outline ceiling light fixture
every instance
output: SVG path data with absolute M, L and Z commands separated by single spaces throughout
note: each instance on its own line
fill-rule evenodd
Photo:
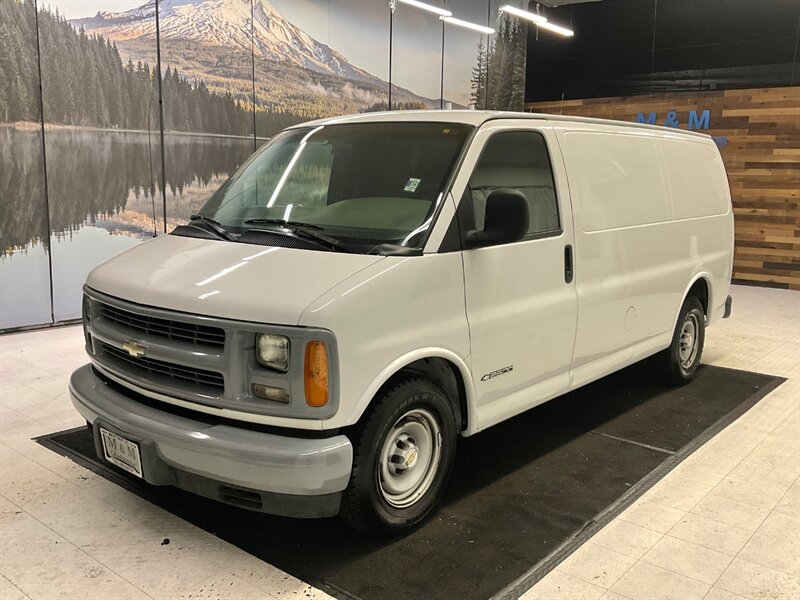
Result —
M 540 28 L 545 29 L 554 32 L 567 37 L 571 37 L 574 35 L 574 31 L 570 29 L 557 25 L 553 24 L 549 22 L 539 22 L 535 24 Z
M 507 5 L 504 5 L 499 8 L 499 14 L 506 13 L 532 22 L 539 27 L 559 34 L 568 37 L 572 37 L 575 33 L 571 29 L 550 23 L 544 16 Z
M 499 8 L 499 14 L 506 13 L 537 23 L 542 23 L 547 22 L 547 19 L 543 16 L 510 6 L 511 5 L 504 5 Z
M 421 9 L 438 15 L 441 17 L 452 17 L 452 12 L 448 10 L 444 9 L 416 0 L 399 0 L 401 3 Z
M 495 30 L 492 28 L 449 16 L 440 16 L 440 19 L 446 23 L 470 29 L 486 34 L 494 34 Z

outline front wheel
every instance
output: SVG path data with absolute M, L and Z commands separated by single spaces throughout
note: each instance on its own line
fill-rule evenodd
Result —
M 702 305 L 697 298 L 688 297 L 682 306 L 670 346 L 659 355 L 666 381 L 674 385 L 682 385 L 691 381 L 696 375 L 704 347 L 705 327 L 705 316 Z
M 352 437 L 354 452 L 351 480 L 342 497 L 341 516 L 348 525 L 369 535 L 391 535 L 414 527 L 428 515 L 440 498 L 452 467 L 457 439 L 456 419 L 452 405 L 438 387 L 425 380 L 413 378 L 400 381 L 380 396 Z

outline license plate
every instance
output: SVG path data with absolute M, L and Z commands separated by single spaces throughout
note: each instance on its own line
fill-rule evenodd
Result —
M 142 469 L 139 445 L 128 440 L 101 427 L 100 431 L 105 459 L 111 463 L 136 476 L 142 478 Z

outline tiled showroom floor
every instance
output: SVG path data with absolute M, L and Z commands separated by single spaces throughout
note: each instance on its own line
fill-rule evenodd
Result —
M 782 375 L 789 380 L 696 452 L 529 591 L 523 598 L 722 599 L 800 598 L 800 297 L 800 293 L 749 287 L 734 287 L 733 317 L 709 329 L 704 359 L 705 363 Z M 66 395 L 68 373 L 85 362 L 80 327 L 61 328 L 0 336 L 0 598 L 293 598 L 319 598 L 328 596 L 33 442 L 32 437 L 81 424 Z

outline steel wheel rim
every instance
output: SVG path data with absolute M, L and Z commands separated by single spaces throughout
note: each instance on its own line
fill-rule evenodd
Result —
M 416 408 L 407 412 L 397 420 L 387 435 L 382 446 L 377 467 L 377 477 L 381 496 L 393 508 L 408 508 L 418 501 L 431 487 L 438 471 L 441 455 L 441 428 L 437 419 L 429 410 Z
M 697 315 L 693 313 L 689 313 L 684 322 L 680 333 L 679 348 L 680 364 L 685 369 L 689 369 L 696 359 L 699 345 L 699 333 L 700 329 L 699 322 Z

